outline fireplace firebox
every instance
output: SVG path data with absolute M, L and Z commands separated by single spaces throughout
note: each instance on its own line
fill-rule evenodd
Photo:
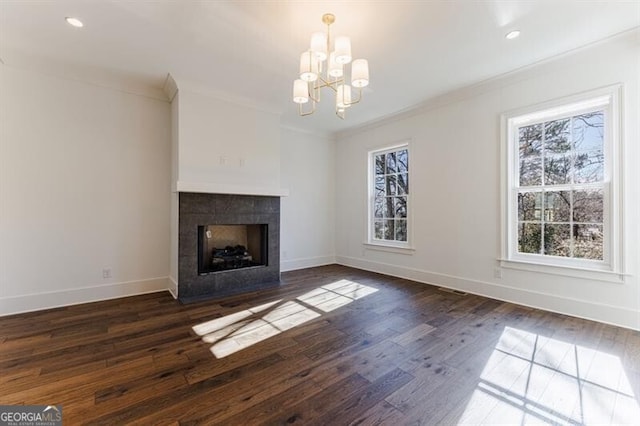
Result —
M 244 224 L 242 225 L 210 225 L 198 227 L 198 271 L 200 275 L 236 269 L 265 266 L 267 265 L 267 258 L 268 224 Z

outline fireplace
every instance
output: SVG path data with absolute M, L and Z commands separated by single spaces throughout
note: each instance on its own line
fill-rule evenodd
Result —
M 280 281 L 279 257 L 280 211 L 280 197 L 179 192 L 178 197 L 178 297 L 181 302 L 187 303 L 204 299 L 219 298 L 241 293 L 254 291 L 279 285 Z
M 267 245 L 268 233 L 268 224 L 242 224 L 240 225 L 210 225 L 198 227 L 198 271 L 200 275 L 230 270 L 254 267 L 266 266 L 268 249 Z

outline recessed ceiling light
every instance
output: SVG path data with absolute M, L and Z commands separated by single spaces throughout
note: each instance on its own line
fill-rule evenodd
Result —
M 84 25 L 79 19 L 72 17 L 66 17 L 65 19 L 67 23 L 74 27 L 79 28 L 83 27 Z
M 519 37 L 520 33 L 520 31 L 518 30 L 514 30 L 512 31 L 511 31 L 505 35 L 505 38 L 510 40 Z

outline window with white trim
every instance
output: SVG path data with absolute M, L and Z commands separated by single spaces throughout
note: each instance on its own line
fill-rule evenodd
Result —
M 369 243 L 401 247 L 408 247 L 409 241 L 409 159 L 409 147 L 407 143 L 382 150 L 373 151 L 369 153 L 369 192 L 370 196 L 369 211 Z
M 618 97 L 616 89 L 608 89 L 543 108 L 505 116 L 507 129 L 507 190 L 506 203 L 507 225 L 504 257 L 509 260 L 558 266 L 612 271 L 617 269 L 616 249 L 619 243 L 617 216 L 618 212 L 617 197 L 619 173 L 615 156 L 618 151 L 617 113 L 616 102 Z

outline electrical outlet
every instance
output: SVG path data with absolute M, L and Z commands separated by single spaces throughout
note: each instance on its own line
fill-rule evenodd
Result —
M 497 278 L 502 278 L 502 268 L 500 267 L 495 267 L 494 270 L 494 277 Z
M 111 268 L 103 268 L 103 272 L 102 270 L 103 275 L 103 279 L 113 278 L 112 277 L 112 272 Z

